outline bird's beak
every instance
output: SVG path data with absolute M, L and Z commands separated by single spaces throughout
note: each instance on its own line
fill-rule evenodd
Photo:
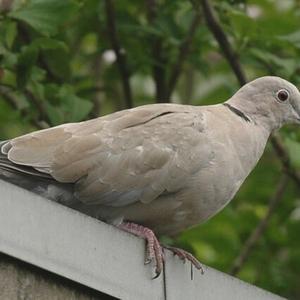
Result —
M 292 104 L 294 116 L 297 124 L 300 124 L 300 98 L 298 102 L 297 100 L 297 102 Z

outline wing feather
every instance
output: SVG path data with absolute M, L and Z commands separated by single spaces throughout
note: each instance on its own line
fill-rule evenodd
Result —
M 120 112 L 86 122 L 66 124 L 48 129 L 35 132 L 13 139 L 2 146 L 2 150 L 13 163 L 32 167 L 41 172 L 48 173 L 57 181 L 75 184 L 75 196 L 86 204 L 101 204 L 113 206 L 122 206 L 139 201 L 147 203 L 167 192 L 173 192 L 185 186 L 188 175 L 192 175 L 205 165 L 197 151 L 199 144 L 205 143 L 203 132 L 205 125 L 202 113 L 193 107 L 170 104 L 145 106 Z M 201 157 L 207 157 L 206 153 Z

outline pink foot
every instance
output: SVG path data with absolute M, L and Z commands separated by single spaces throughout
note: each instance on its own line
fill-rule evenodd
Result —
M 185 264 L 186 260 L 190 261 L 193 266 L 197 269 L 201 271 L 201 274 L 204 274 L 204 272 L 203 268 L 201 264 L 193 255 L 186 251 L 175 247 L 165 246 L 164 247 L 164 248 L 169 250 L 174 253 L 173 254 L 178 256 Z
M 160 274 L 162 272 L 164 260 L 164 255 L 163 248 L 168 249 L 180 258 L 184 263 L 187 260 L 191 262 L 192 266 L 195 266 L 196 269 L 200 270 L 203 275 L 204 271 L 202 266 L 198 260 L 191 254 L 181 249 L 173 247 L 166 246 L 162 247 L 160 244 L 153 231 L 146 227 L 134 223 L 128 222 L 124 222 L 117 227 L 123 230 L 145 239 L 147 243 L 146 248 L 146 253 L 145 264 L 148 264 L 154 261 L 155 267 L 155 272 L 156 274 L 154 278 L 157 278 Z
M 124 222 L 117 227 L 132 234 L 133 234 L 139 237 L 141 237 L 145 239 L 147 243 L 146 247 L 146 251 L 145 264 L 148 264 L 154 261 L 155 267 L 155 272 L 156 274 L 154 278 L 157 278 L 160 274 L 162 272 L 164 259 L 164 255 L 163 250 L 160 244 L 153 231 L 148 228 L 134 223 L 128 222 Z

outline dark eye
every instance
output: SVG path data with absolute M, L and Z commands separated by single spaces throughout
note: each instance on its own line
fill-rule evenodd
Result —
M 289 99 L 289 92 L 287 90 L 283 89 L 282 89 L 278 91 L 276 95 L 278 99 L 279 100 L 283 102 Z

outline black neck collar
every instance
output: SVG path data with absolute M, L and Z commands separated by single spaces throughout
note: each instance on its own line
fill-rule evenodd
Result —
M 227 103 L 223 103 L 223 105 L 227 107 L 229 109 L 235 114 L 247 122 L 251 122 L 251 120 L 240 110 L 234 107 Z

